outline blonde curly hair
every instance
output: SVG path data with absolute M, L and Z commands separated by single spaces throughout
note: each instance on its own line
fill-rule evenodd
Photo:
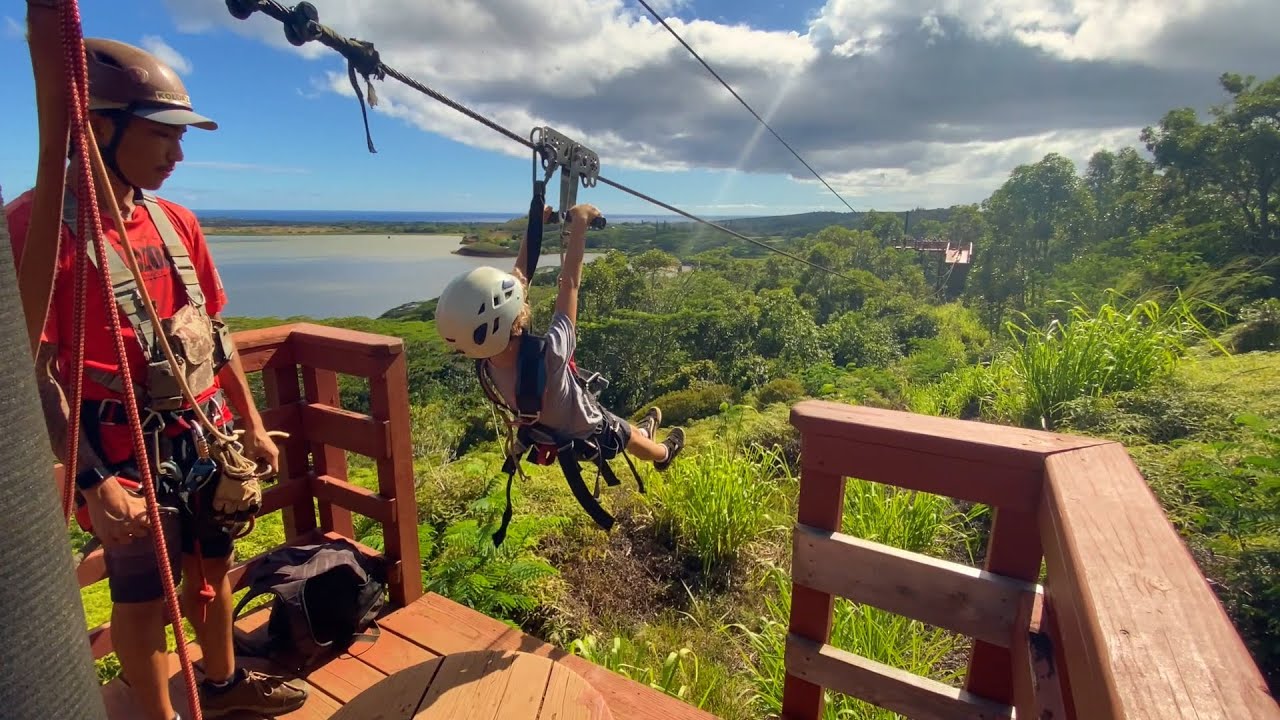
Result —
M 512 323 L 511 332 L 512 337 L 518 336 L 523 334 L 530 321 L 532 312 L 527 297 L 529 285 L 521 270 L 515 269 L 511 274 L 519 281 L 526 291 L 526 298 L 518 315 Z

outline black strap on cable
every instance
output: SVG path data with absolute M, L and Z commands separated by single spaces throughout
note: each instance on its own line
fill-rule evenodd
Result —
M 364 98 L 358 83 L 355 65 L 354 63 L 348 63 L 348 74 L 350 82 L 359 102 L 365 129 L 368 149 L 370 153 L 377 153 L 371 138 Z
M 535 181 L 534 186 L 534 192 L 529 209 L 528 224 L 526 234 L 526 267 L 522 269 L 527 282 L 532 285 L 533 275 L 537 268 L 542 248 L 544 210 L 546 205 L 545 194 L 545 182 Z

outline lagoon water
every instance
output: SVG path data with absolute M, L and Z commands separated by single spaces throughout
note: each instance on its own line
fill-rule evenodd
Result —
M 452 277 L 470 268 L 489 264 L 506 270 L 514 265 L 514 258 L 488 258 L 453 255 L 461 237 L 454 235 L 360 235 L 210 235 L 206 237 L 229 299 L 226 316 L 268 317 L 305 316 L 315 318 L 358 316 L 375 317 L 400 304 L 437 297 Z M 557 251 L 543 254 L 539 267 L 548 267 L 560 264 Z

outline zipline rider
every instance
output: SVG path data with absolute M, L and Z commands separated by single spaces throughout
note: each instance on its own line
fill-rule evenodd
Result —
M 175 582 L 185 574 L 180 601 L 202 647 L 205 678 L 200 685 L 200 705 L 206 718 L 244 711 L 273 716 L 299 708 L 307 697 L 305 689 L 280 679 L 236 667 L 232 636 L 232 591 L 228 577 L 235 538 L 261 506 L 259 481 L 232 479 L 199 451 L 204 436 L 155 337 L 163 331 L 185 370 L 185 381 L 210 420 L 223 432 L 232 433 L 232 407 L 242 422 L 244 456 L 278 470 L 278 450 L 265 428 L 220 313 L 227 300 L 199 224 L 188 208 L 152 196 L 183 158 L 181 142 L 188 126 L 215 131 L 217 124 L 193 111 L 184 85 L 173 70 L 146 51 L 117 41 L 85 38 L 91 122 L 146 287 L 163 327 L 151 327 L 109 213 L 100 208 L 110 267 L 100 269 L 91 244 L 85 285 L 82 425 L 76 477 L 78 520 L 103 543 L 112 605 L 111 625 L 114 647 L 143 716 L 155 720 L 177 719 L 169 693 L 163 589 L 144 498 L 137 490 L 139 473 L 115 343 L 102 302 L 104 276 L 112 285 L 158 499 Z M 74 330 L 77 214 L 83 201 L 68 182 L 54 287 L 35 366 L 54 453 L 65 463 L 76 352 Z M 19 263 L 31 220 L 33 191 L 26 192 L 6 208 L 15 257 Z M 88 159 L 71 156 L 72 170 Z

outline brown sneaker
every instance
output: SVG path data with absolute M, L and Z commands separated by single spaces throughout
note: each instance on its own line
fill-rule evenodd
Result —
M 239 667 L 237 671 L 238 679 L 225 688 L 217 688 L 205 681 L 200 684 L 199 691 L 202 713 L 205 718 L 218 718 L 238 712 L 250 712 L 269 717 L 288 713 L 298 709 L 304 704 L 308 696 L 305 682 L 301 680 L 290 680 Z

